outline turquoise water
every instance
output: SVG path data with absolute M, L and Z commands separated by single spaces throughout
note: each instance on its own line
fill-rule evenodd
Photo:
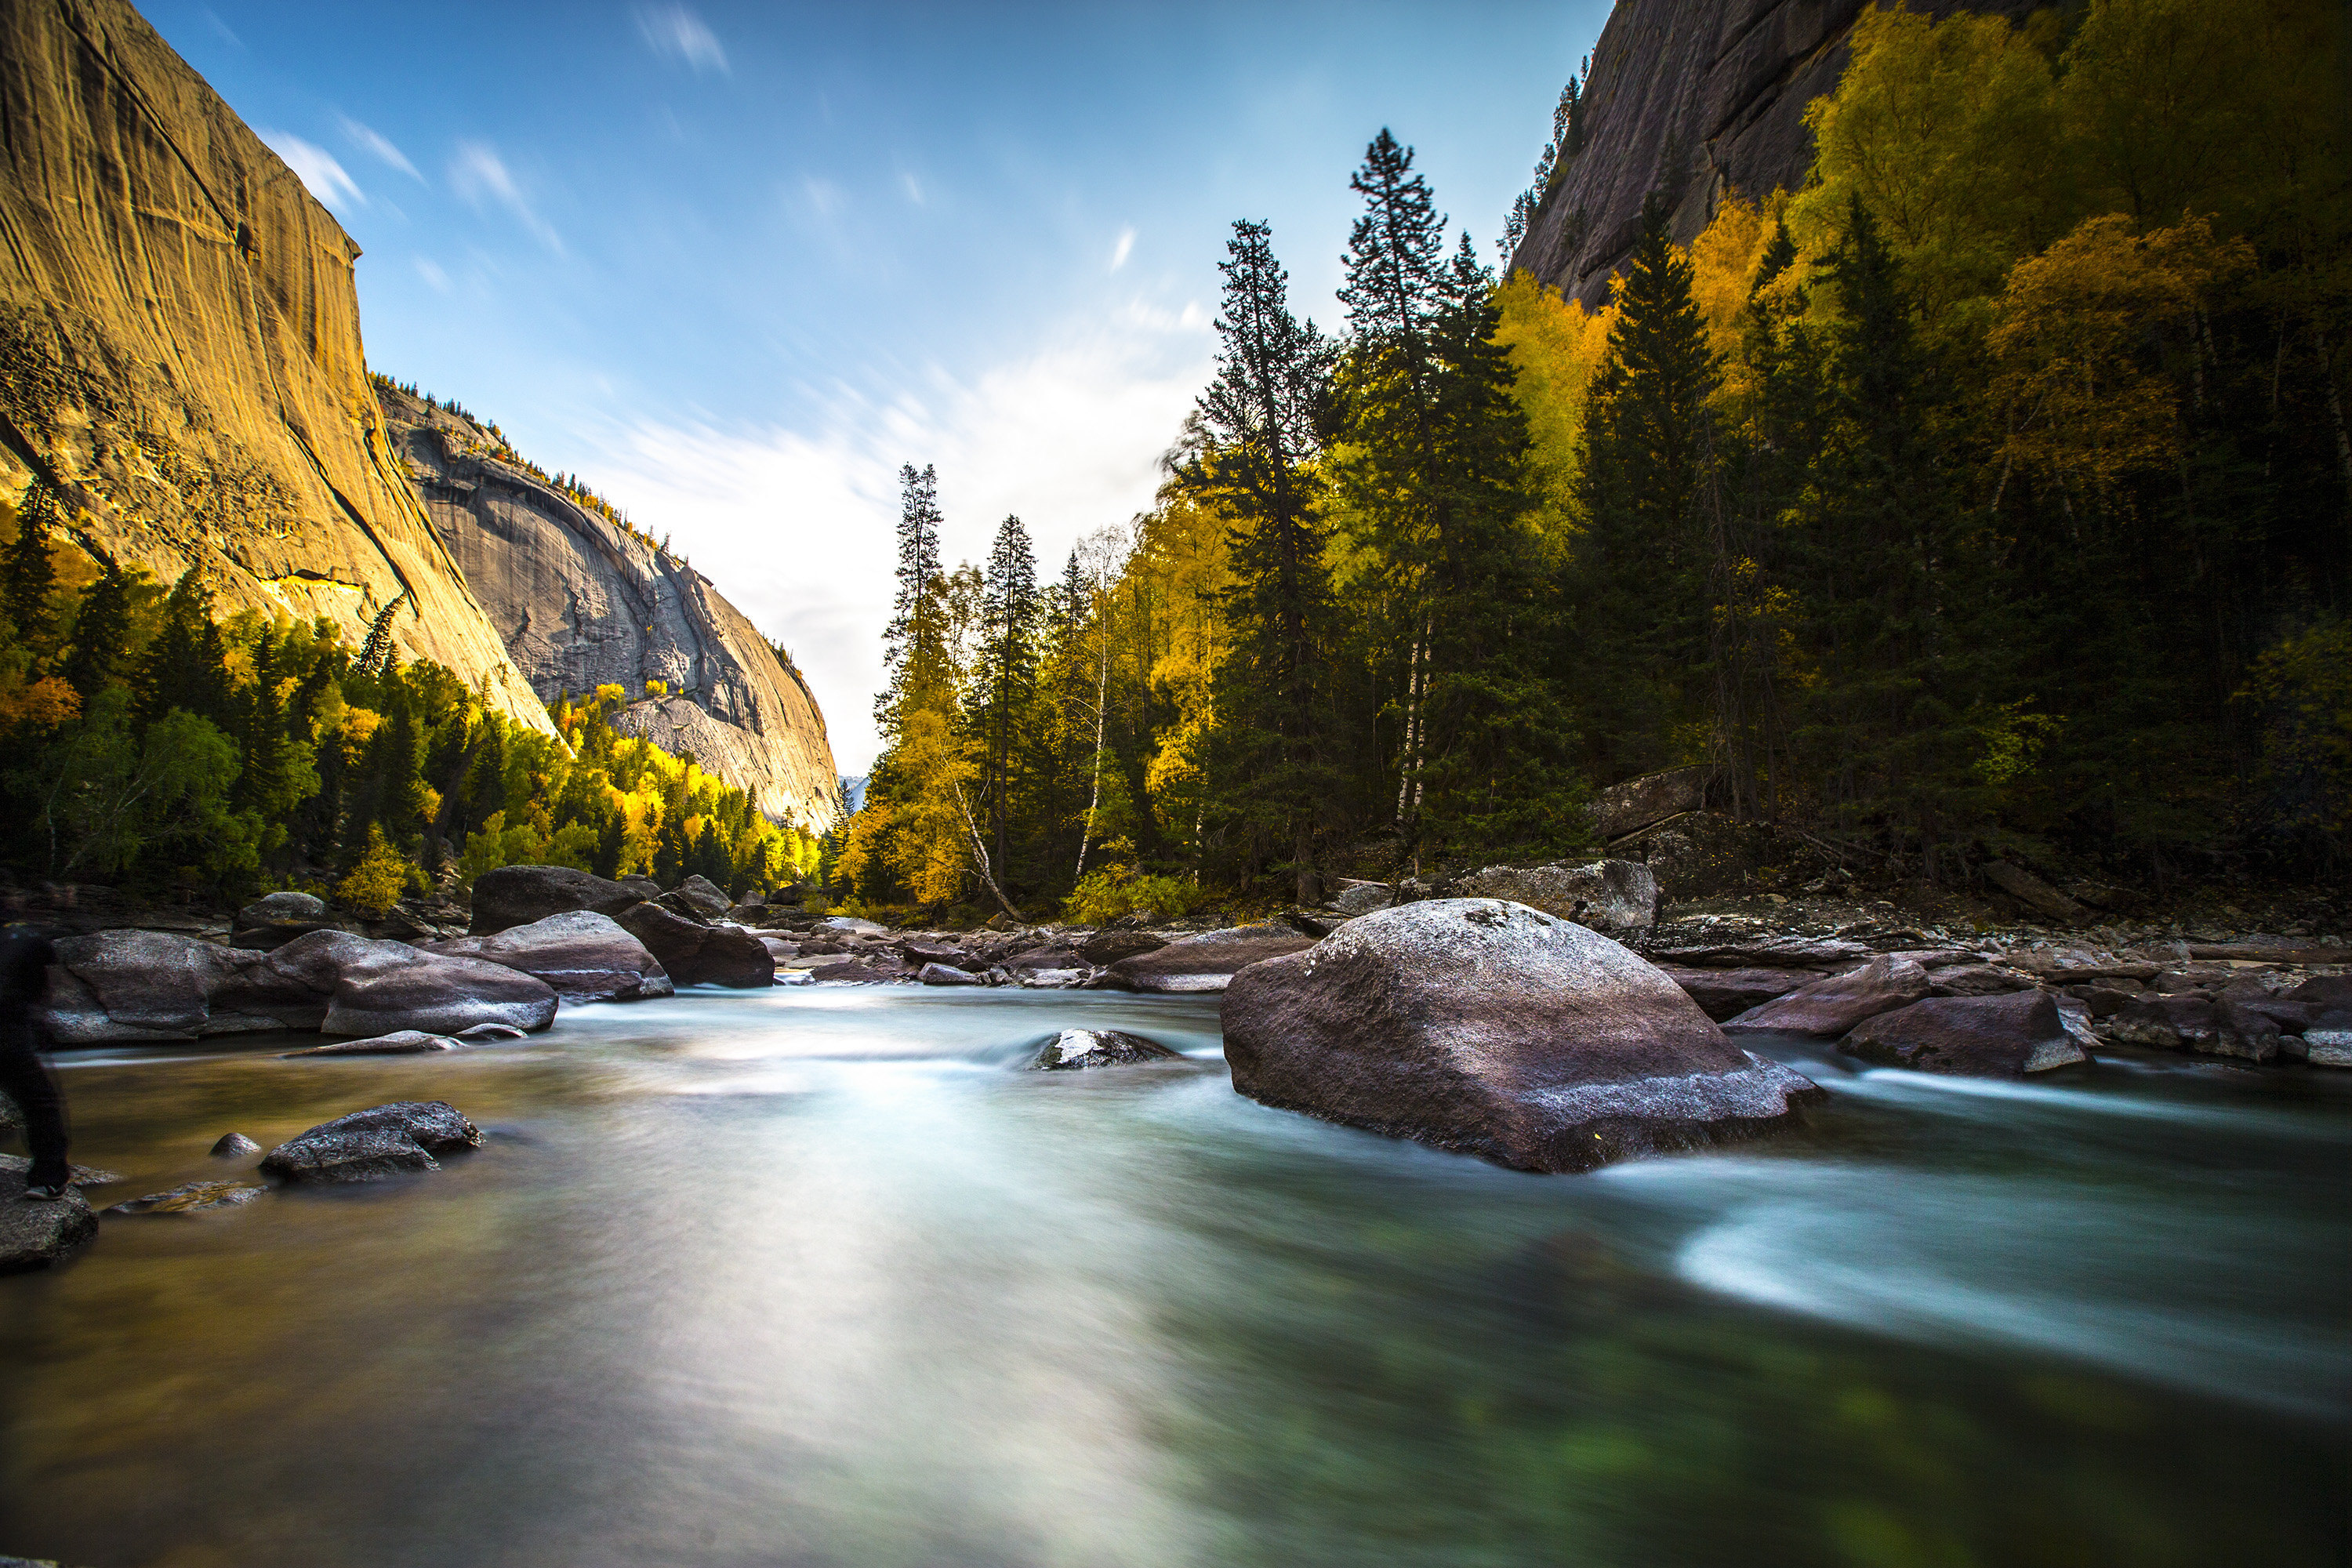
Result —
M 1572 1177 L 1532 1177 L 1262 1108 L 1232 1094 L 1218 1058 L 1214 1000 L 817 987 L 576 1010 L 531 1042 L 443 1058 L 278 1061 L 289 1040 L 67 1054 L 79 1158 L 128 1174 L 101 1202 L 224 1173 L 204 1151 L 232 1129 L 271 1143 L 331 1115 L 397 1098 L 447 1098 L 490 1134 L 436 1173 L 363 1190 L 278 1193 L 236 1210 L 107 1221 L 99 1244 L 64 1269 L 0 1280 L 0 1550 L 84 1564 L 2292 1564 L 2346 1562 L 2352 1531 L 2352 1074 L 2252 1071 L 2148 1057 L 2024 1087 L 1848 1071 L 1811 1045 L 1765 1042 L 1833 1091 L 1796 1137 Z M 1192 1053 L 1186 1062 L 1074 1075 L 1019 1071 L 1036 1042 L 1071 1025 L 1137 1029 Z

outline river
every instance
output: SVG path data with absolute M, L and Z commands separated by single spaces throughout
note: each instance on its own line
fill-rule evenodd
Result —
M 293 1039 L 66 1053 L 79 1159 L 127 1174 L 100 1203 L 225 1173 L 205 1150 L 232 1129 L 270 1144 L 333 1114 L 395 1099 L 448 1099 L 488 1135 L 438 1173 L 362 1189 L 279 1191 L 236 1210 L 106 1220 L 100 1242 L 65 1268 L 0 1281 L 0 1550 L 100 1568 L 142 1565 L 1919 1565 L 2343 1563 L 2352 1531 L 2352 1077 L 2137 1057 L 2027 1086 L 1853 1071 L 1815 1044 L 1760 1043 L 1833 1091 L 1800 1134 L 1734 1150 L 1539 1178 L 1262 1108 L 1233 1094 L 1218 1056 L 1215 999 L 817 987 L 576 1009 L 531 1041 L 436 1058 L 278 1060 Z M 1065 1026 L 1129 1027 L 1186 1050 L 1186 1062 L 1073 1074 L 1019 1070 L 1042 1037 Z

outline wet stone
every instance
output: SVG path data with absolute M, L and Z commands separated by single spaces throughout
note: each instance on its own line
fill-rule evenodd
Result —
M 176 1215 L 240 1205 L 260 1195 L 267 1189 L 258 1184 L 226 1182 L 198 1182 L 110 1205 L 104 1213 L 129 1215 L 157 1214 Z
M 1121 1031 L 1068 1029 L 1045 1044 L 1031 1065 L 1038 1070 L 1076 1070 L 1178 1058 L 1181 1054 L 1145 1037 Z

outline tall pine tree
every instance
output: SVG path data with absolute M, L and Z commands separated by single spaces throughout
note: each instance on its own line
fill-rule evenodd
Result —
M 1007 845 L 1024 740 L 1034 699 L 1043 611 L 1034 553 L 1024 527 L 1018 516 L 1008 516 L 997 531 L 984 572 L 980 679 L 973 704 L 973 723 L 983 752 L 982 787 L 985 796 L 994 859 L 993 875 L 1002 888 L 1013 885 Z

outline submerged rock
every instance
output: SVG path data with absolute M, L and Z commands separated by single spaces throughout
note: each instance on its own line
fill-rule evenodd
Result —
M 2087 1061 L 2091 1058 L 2068 1027 L 2053 996 L 2037 990 L 1997 995 L 1928 998 L 1863 1021 L 1840 1042 L 1841 1052 L 1872 1063 L 1952 1076 L 2013 1078 Z
M 1261 925 L 1229 928 L 1186 936 L 1113 963 L 1097 984 L 1141 992 L 1182 994 L 1224 991 L 1234 975 L 1255 963 L 1302 951 L 1315 944 L 1311 939 L 1285 925 Z
M 262 1152 L 262 1144 L 240 1133 L 231 1132 L 223 1135 L 209 1150 L 210 1155 L 216 1158 L 240 1158 Z
M 1829 1037 L 1842 1036 L 1867 1018 L 1911 1005 L 1926 997 L 1930 984 L 1926 969 L 1911 959 L 1881 957 L 1848 973 L 1811 982 L 1777 999 L 1757 1005 L 1727 1021 L 1724 1026 L 1730 1033 L 1769 1032 Z
M 424 944 L 427 952 L 490 962 L 535 977 L 552 987 L 564 1005 L 661 997 L 674 994 L 672 978 L 642 941 L 606 914 L 583 910 L 559 913 L 488 935 L 472 935 Z
M 454 1038 L 417 1030 L 406 1030 L 378 1037 L 325 1044 L 280 1054 L 281 1058 L 331 1056 L 378 1056 L 420 1054 L 454 1050 L 458 1047 Z
M 1364 915 L 1310 950 L 1265 960 L 1235 975 L 1223 1001 L 1225 1052 L 1236 1090 L 1264 1102 L 1538 1172 L 1581 1172 L 1623 1157 L 1748 1137 L 1790 1124 L 1796 1106 L 1822 1093 L 1801 1075 L 1737 1047 L 1672 980 L 1622 946 L 1582 926 L 1510 901 L 1448 898 Z
M 187 1184 L 169 1191 L 124 1201 L 110 1206 L 103 1212 L 115 1215 L 182 1214 L 239 1205 L 258 1196 L 267 1189 L 259 1184 L 224 1182 L 202 1182 Z
M 1076 1070 L 1178 1058 L 1181 1054 L 1148 1037 L 1119 1031 L 1067 1029 L 1045 1045 L 1031 1065 L 1036 1070 Z
M 289 1182 L 353 1183 L 381 1180 L 407 1172 L 438 1169 L 434 1154 L 481 1144 L 480 1131 L 446 1101 L 390 1103 L 352 1113 L 318 1125 L 270 1151 L 259 1167 L 266 1173 Z

